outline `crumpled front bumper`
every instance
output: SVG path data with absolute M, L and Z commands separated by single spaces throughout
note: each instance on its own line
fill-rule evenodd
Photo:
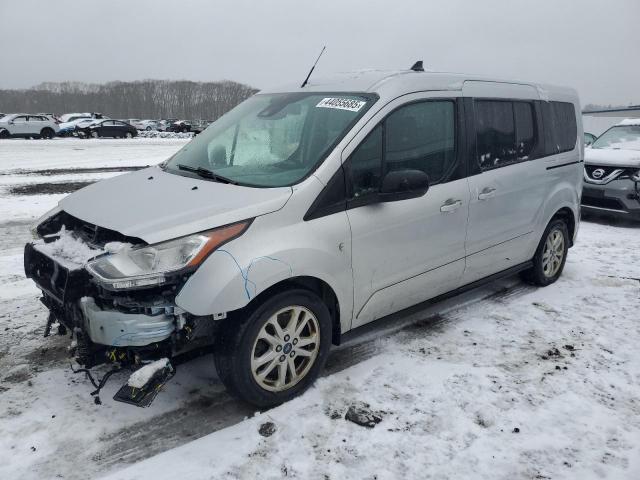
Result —
M 77 329 L 86 334 L 92 342 L 99 345 L 115 347 L 143 347 L 161 342 L 169 338 L 176 329 L 176 323 L 173 309 L 162 307 L 147 309 L 152 315 L 138 312 L 132 313 L 120 310 L 101 308 L 93 298 L 99 298 L 100 291 L 90 280 L 88 273 L 83 269 L 70 269 L 40 251 L 30 243 L 25 246 L 24 259 L 25 275 L 35 281 L 43 293 L 43 301 L 58 321 L 73 331 Z
M 122 347 L 145 346 L 165 340 L 175 331 L 175 323 L 173 315 L 162 313 L 156 315 L 130 314 L 112 310 L 103 310 L 98 307 L 93 299 L 89 297 L 83 297 L 80 301 L 81 309 L 84 315 L 85 325 L 85 330 L 92 342 L 107 346 Z

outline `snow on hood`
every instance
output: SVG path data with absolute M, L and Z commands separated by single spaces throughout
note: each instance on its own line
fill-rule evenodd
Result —
M 87 244 L 69 232 L 63 227 L 57 234 L 51 235 L 59 238 L 46 244 L 43 238 L 32 243 L 36 249 L 51 258 L 55 259 L 66 268 L 70 270 L 76 270 L 81 268 L 90 260 L 106 252 L 115 253 L 125 249 L 131 248 L 131 244 L 119 242 L 111 242 L 106 244 L 103 249 L 97 249 Z
M 608 166 L 631 167 L 636 167 L 640 168 L 640 151 L 636 150 L 630 150 L 606 148 L 585 148 L 585 163 L 589 165 Z
M 292 187 L 270 188 L 255 188 L 232 185 L 167 173 L 156 166 L 94 183 L 64 198 L 60 203 L 60 207 L 72 216 L 107 229 L 114 230 L 124 235 L 139 238 L 149 243 L 155 243 L 199 232 L 276 211 L 284 206 L 292 194 Z

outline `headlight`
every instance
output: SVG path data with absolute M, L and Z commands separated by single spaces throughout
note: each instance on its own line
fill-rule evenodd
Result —
M 176 273 L 180 271 L 195 268 L 213 251 L 229 241 L 239 237 L 247 228 L 251 222 L 244 221 L 205 232 L 151 245 L 120 250 L 116 253 L 104 255 L 86 264 L 86 270 L 107 288 L 116 289 L 127 289 L 161 284 L 165 283 L 167 274 Z
M 44 214 L 33 223 L 30 228 L 31 233 L 34 240 L 40 238 L 40 235 L 37 230 L 41 223 L 58 213 L 62 210 L 60 206 L 56 206 Z

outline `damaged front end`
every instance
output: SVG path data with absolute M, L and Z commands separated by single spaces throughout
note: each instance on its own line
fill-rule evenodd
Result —
M 85 222 L 62 211 L 57 211 L 40 222 L 34 229 L 35 240 L 25 246 L 24 263 L 26 276 L 34 280 L 42 292 L 41 300 L 50 313 L 45 332 L 46 336 L 54 323 L 58 323 L 58 333 L 72 335 L 72 352 L 77 362 L 86 368 L 107 362 L 123 367 L 138 367 L 161 358 L 172 358 L 189 351 L 207 349 L 213 342 L 217 325 L 212 316 L 194 316 L 175 305 L 176 296 L 194 271 L 212 250 L 242 233 L 249 224 L 245 222 L 149 246 L 142 240 Z

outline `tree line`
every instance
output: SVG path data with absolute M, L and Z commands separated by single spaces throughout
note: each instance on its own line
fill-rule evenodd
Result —
M 9 113 L 49 113 L 60 114 L 72 112 L 101 112 L 113 118 L 176 118 L 214 120 L 257 91 L 250 86 L 231 81 L 204 82 L 158 80 L 145 80 L 129 82 L 116 81 L 103 84 L 91 84 L 78 82 L 46 83 L 27 89 L 0 89 L 0 112 Z

